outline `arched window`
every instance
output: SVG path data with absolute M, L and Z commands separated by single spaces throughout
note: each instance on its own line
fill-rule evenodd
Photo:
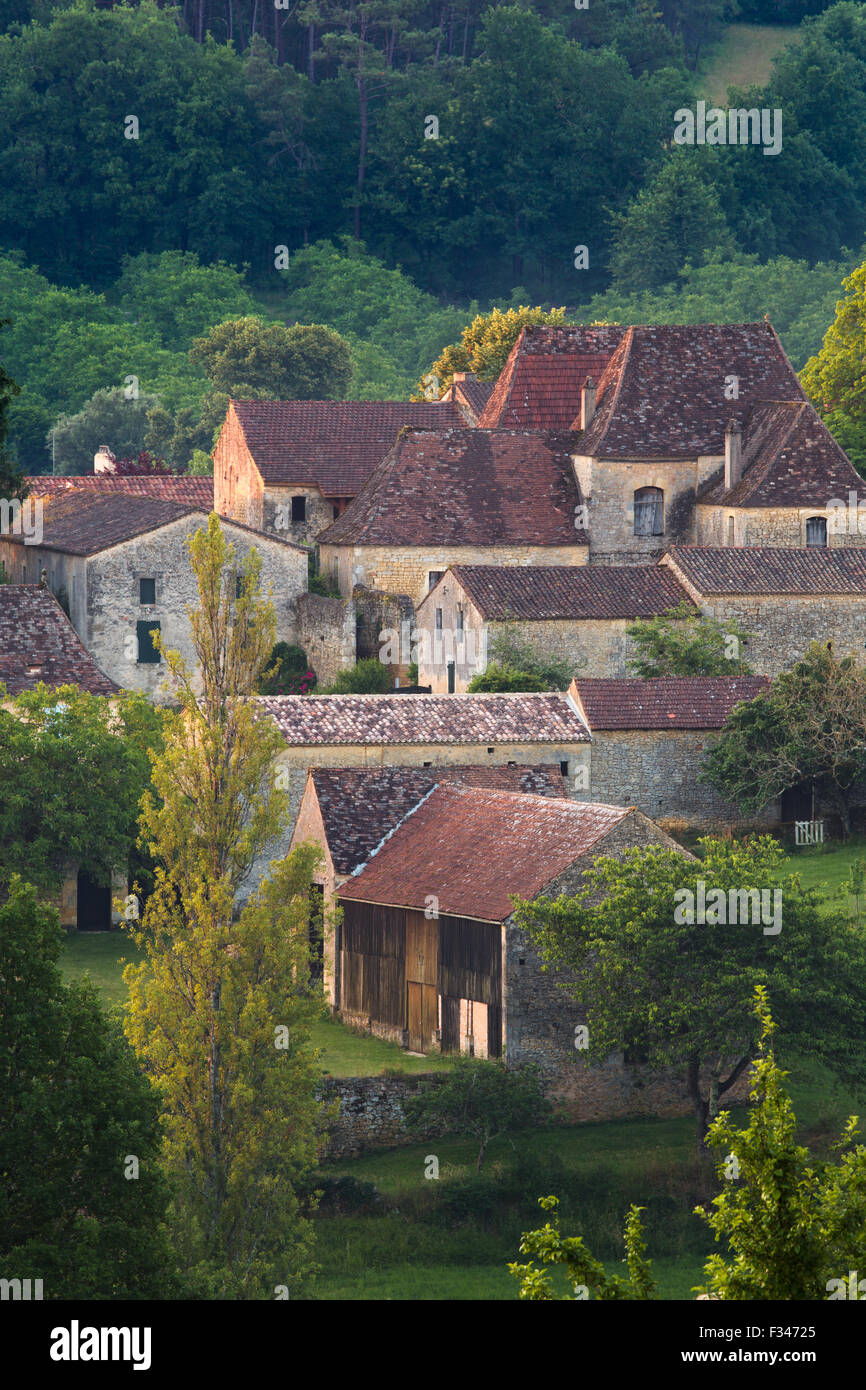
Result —
M 806 547 L 827 547 L 827 522 L 825 517 L 809 517 L 806 522 Z
M 732 515 L 728 517 L 727 530 L 727 543 L 728 547 L 735 547 L 735 521 Z
M 645 487 L 636 490 L 634 494 L 634 536 L 655 536 L 664 534 L 664 502 L 662 490 L 654 487 Z

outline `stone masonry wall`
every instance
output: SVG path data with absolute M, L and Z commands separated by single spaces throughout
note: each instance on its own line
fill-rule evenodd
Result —
M 508 545 L 477 546 L 473 545 L 414 546 L 337 546 L 322 544 L 320 548 L 321 571 L 334 577 L 342 594 L 348 596 L 357 584 L 391 593 L 408 595 L 416 607 L 429 590 L 428 577 L 431 571 L 444 572 L 452 565 L 582 565 L 587 563 L 587 545 L 559 546 Z
M 300 595 L 297 604 L 298 643 L 302 646 L 313 669 L 317 674 L 319 686 L 331 685 L 340 670 L 354 665 L 356 658 L 356 614 L 353 600 L 337 599 L 309 593 Z
M 694 538 L 694 501 L 697 489 L 718 465 L 718 459 L 704 458 L 682 461 L 614 462 L 576 454 L 573 459 L 575 474 L 587 507 L 591 564 L 653 563 L 673 542 L 688 543 Z M 645 487 L 660 488 L 664 496 L 664 534 L 660 536 L 635 536 L 633 498 L 636 490 Z
M 396 660 L 385 661 L 392 679 L 400 679 L 402 685 L 408 682 L 408 667 L 411 656 L 411 637 L 415 624 L 415 612 L 412 602 L 406 595 L 370 589 L 360 584 L 354 586 L 353 594 L 357 615 L 357 659 L 373 658 L 381 660 L 385 657 L 395 656 Z M 396 635 L 391 639 L 381 639 L 384 632 Z M 391 640 L 392 651 L 384 644 Z
M 697 827 L 718 827 L 742 823 L 742 816 L 710 786 L 698 781 L 698 773 L 706 750 L 715 736 L 713 731 L 671 730 L 631 730 L 605 731 L 595 730 L 592 743 L 589 788 L 576 799 L 620 805 L 634 805 L 655 821 L 667 819 Z M 775 803 L 754 820 L 761 824 L 772 825 L 778 821 L 778 807 Z
M 696 544 L 703 546 L 724 547 L 729 545 L 729 517 L 734 521 L 734 546 L 754 546 L 806 548 L 806 522 L 809 517 L 832 515 L 825 507 L 816 506 L 809 508 L 730 508 L 722 506 L 701 505 L 696 508 Z M 856 533 L 833 533 L 828 524 L 828 544 L 829 548 L 853 546 L 862 548 L 866 543 L 866 536 Z
M 415 1144 L 421 1139 L 438 1137 L 444 1132 L 441 1124 L 431 1123 L 419 1132 L 411 1134 L 407 1131 L 403 1103 L 409 1097 L 416 1095 L 422 1087 L 440 1084 L 445 1079 L 442 1073 L 417 1073 L 401 1076 L 378 1076 L 325 1079 L 318 1093 L 324 1103 L 339 1102 L 338 1116 L 330 1123 L 321 1156 L 334 1159 L 355 1156 L 366 1151 Z

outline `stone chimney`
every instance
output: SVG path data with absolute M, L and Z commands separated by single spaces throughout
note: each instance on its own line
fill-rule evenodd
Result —
M 728 423 L 725 434 L 725 489 L 729 490 L 736 486 L 742 475 L 742 432 L 741 427 L 737 421 L 732 419 Z
M 464 381 L 467 379 L 467 375 L 472 375 L 465 372 L 455 372 L 452 379 L 455 383 Z
M 586 430 L 594 417 L 596 406 L 596 386 L 593 378 L 588 376 L 581 392 L 581 429 Z
M 98 450 L 94 457 L 94 473 L 115 473 L 115 468 L 116 460 L 108 445 L 100 445 Z

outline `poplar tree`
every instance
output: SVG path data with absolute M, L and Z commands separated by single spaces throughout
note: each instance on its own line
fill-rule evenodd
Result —
M 155 885 L 141 920 L 129 926 L 145 960 L 125 971 L 130 996 L 126 1033 L 164 1098 L 164 1161 L 175 1185 L 174 1230 L 182 1267 L 193 1288 L 212 1298 L 288 1297 L 300 1289 L 311 1270 L 312 1229 L 299 1194 L 299 1181 L 316 1162 L 320 1108 L 315 1094 L 318 1075 L 308 1030 L 318 1007 L 310 990 L 309 891 L 316 853 L 310 846 L 271 864 L 271 874 L 250 892 L 254 868 L 287 825 L 286 796 L 275 785 L 272 768 L 281 739 L 270 722 L 259 717 L 249 695 L 274 643 L 275 621 L 273 606 L 259 591 L 260 561 L 255 551 L 238 563 L 215 515 L 188 543 L 200 601 L 190 620 L 199 669 L 193 673 L 176 652 L 164 652 L 180 707 L 168 716 L 164 752 L 154 757 L 152 787 L 142 802 L 142 836 L 156 863 Z

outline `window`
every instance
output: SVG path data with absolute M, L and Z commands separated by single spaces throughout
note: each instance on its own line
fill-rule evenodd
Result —
M 806 547 L 827 547 L 827 522 L 825 517 L 811 517 L 806 520 Z
M 445 572 L 443 571 L 430 571 L 428 574 L 428 592 L 430 592 L 442 578 Z
M 437 607 L 435 610 L 435 628 L 437 632 L 441 632 L 443 628 L 443 609 Z
M 139 581 L 139 601 L 140 605 L 151 605 L 155 604 L 155 578 L 141 578 Z
M 154 644 L 152 634 L 154 630 L 161 631 L 161 622 L 152 620 L 137 621 L 138 664 L 157 664 L 161 661 L 161 657 Z
M 664 511 L 663 492 L 659 488 L 648 487 L 637 489 L 634 494 L 634 536 L 655 536 L 664 534 Z
M 307 500 L 305 496 L 293 496 L 291 500 L 291 518 L 293 522 L 304 522 L 306 519 L 306 502 Z
M 464 614 L 462 608 L 457 608 L 456 633 L 456 642 L 459 644 L 463 642 L 464 624 Z
M 456 682 L 455 679 L 455 662 L 451 660 L 446 664 L 447 676 L 447 694 L 455 693 Z
M 733 548 L 735 545 L 735 521 L 733 516 L 729 516 L 727 526 L 728 526 L 727 543 L 728 547 Z
M 560 760 L 560 772 L 562 777 L 568 777 L 569 773 L 569 765 L 568 760 Z

